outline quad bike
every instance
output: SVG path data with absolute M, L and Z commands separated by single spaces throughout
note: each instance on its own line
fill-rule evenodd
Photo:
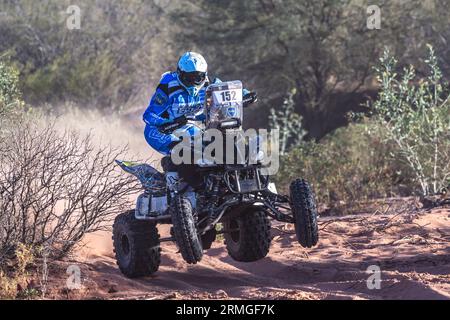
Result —
M 261 162 L 251 163 L 247 161 L 243 163 L 221 164 L 208 163 L 176 166 L 180 177 L 180 187 L 175 191 L 169 189 L 166 182 L 166 175 L 147 164 L 140 164 L 123 161 L 116 161 L 125 171 L 136 176 L 142 184 L 143 192 L 138 198 L 136 208 L 116 216 L 113 228 L 113 241 L 117 263 L 122 273 L 131 278 L 151 275 L 157 271 L 160 264 L 161 242 L 174 241 L 185 261 L 190 264 L 198 263 L 202 258 L 204 251 L 210 248 L 217 234 L 223 234 L 228 253 L 235 260 L 245 262 L 257 261 L 267 256 L 272 238 L 270 233 L 271 219 L 294 224 L 298 241 L 304 247 L 310 248 L 316 245 L 318 241 L 317 211 L 314 194 L 308 182 L 302 179 L 294 180 L 290 186 L 290 195 L 279 195 L 263 169 Z M 226 134 L 234 130 L 241 130 L 243 107 L 255 101 L 255 95 L 251 94 L 242 97 L 242 85 L 240 80 L 211 85 L 207 90 L 205 129 L 215 128 Z M 171 237 L 159 238 L 157 224 L 171 224 Z M 168 156 L 161 161 L 165 172 L 171 171 L 174 165 Z M 185 118 L 170 124 L 170 130 L 175 130 L 188 124 Z M 221 222 L 222 228 L 215 227 Z

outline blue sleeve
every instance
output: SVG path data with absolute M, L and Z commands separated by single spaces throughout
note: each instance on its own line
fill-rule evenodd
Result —
M 169 120 L 160 116 L 163 112 L 167 110 L 169 106 L 169 99 L 166 93 L 158 86 L 158 87 L 152 97 L 149 105 L 143 115 L 143 121 L 147 124 L 153 126 L 159 126 L 168 122 Z

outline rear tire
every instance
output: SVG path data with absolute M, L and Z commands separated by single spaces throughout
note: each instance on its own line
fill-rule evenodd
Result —
M 298 241 L 304 248 L 310 248 L 316 245 L 319 238 L 318 234 L 317 211 L 314 194 L 308 182 L 302 179 L 297 179 L 291 183 L 290 188 L 291 207 L 295 223 L 295 228 Z
M 178 196 L 173 199 L 171 207 L 171 212 L 173 227 L 173 233 L 177 244 L 183 258 L 188 264 L 195 264 L 201 260 L 203 255 L 203 250 L 201 240 L 197 232 L 194 216 L 194 212 L 191 203 L 188 199 L 181 196 Z
M 272 238 L 270 234 L 270 222 L 264 210 L 257 208 L 251 208 L 250 212 L 243 213 L 235 218 L 231 218 L 224 221 L 224 229 L 232 231 L 224 234 L 225 242 L 228 253 L 234 260 L 242 262 L 251 262 L 259 260 L 263 258 L 268 254 Z
M 216 237 L 217 233 L 215 228 L 212 228 L 204 234 L 201 237 L 202 246 L 203 250 L 207 250 L 211 248 L 212 244 L 216 239 Z
M 134 209 L 118 215 L 115 219 L 113 227 L 113 242 L 116 259 L 119 268 L 124 275 L 130 278 L 149 276 L 157 271 L 161 262 L 159 234 L 155 223 L 143 220 L 138 220 L 135 218 Z

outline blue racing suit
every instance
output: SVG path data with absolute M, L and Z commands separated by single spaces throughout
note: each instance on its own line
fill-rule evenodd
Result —
M 207 78 L 205 84 L 196 96 L 189 95 L 187 91 L 179 82 L 176 72 L 168 72 L 163 75 L 157 88 L 150 101 L 150 103 L 143 115 L 143 119 L 146 124 L 144 133 L 146 141 L 153 148 L 164 155 L 170 155 L 171 148 L 180 140 L 175 134 L 165 134 L 160 132 L 158 127 L 164 124 L 172 122 L 174 119 L 184 115 L 193 117 L 198 121 L 204 121 L 206 117 L 204 111 L 206 89 L 209 84 L 209 80 Z M 176 132 L 184 131 L 189 133 L 192 137 L 201 129 L 189 123 L 180 129 Z M 243 89 L 243 94 L 249 93 L 248 89 Z M 219 79 L 215 79 L 214 83 L 222 82 Z
M 150 103 L 143 115 L 143 119 L 146 124 L 144 133 L 145 138 L 149 145 L 159 152 L 165 155 L 169 155 L 174 142 L 178 142 L 179 138 L 172 134 L 164 134 L 159 131 L 158 127 L 164 124 L 172 122 L 174 119 L 184 115 L 194 116 L 196 121 L 205 121 L 205 116 L 203 110 L 205 101 L 206 85 L 202 88 L 196 96 L 190 96 L 183 86 L 179 83 L 176 72 L 168 72 L 163 75 L 157 88 L 150 101 Z M 189 123 L 177 131 L 186 131 L 191 135 L 195 135 L 199 129 L 195 126 Z

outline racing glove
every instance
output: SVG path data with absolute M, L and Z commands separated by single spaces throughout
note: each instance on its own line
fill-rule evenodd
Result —
M 251 92 L 247 90 L 246 89 L 243 93 L 243 106 L 246 107 L 253 103 L 257 101 L 257 93 L 255 92 Z

